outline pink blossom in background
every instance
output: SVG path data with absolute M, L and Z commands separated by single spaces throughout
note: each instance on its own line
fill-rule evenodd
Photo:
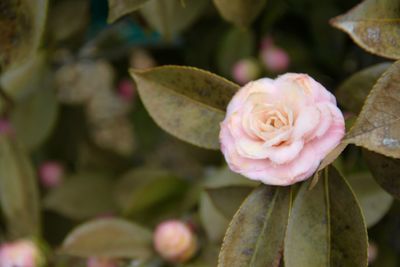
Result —
M 118 93 L 121 97 L 124 100 L 128 102 L 132 102 L 134 98 L 135 94 L 135 89 L 134 85 L 132 81 L 127 79 L 124 79 L 120 81 L 117 88 L 118 89 Z
M 98 258 L 92 257 L 87 260 L 87 267 L 116 267 L 118 266 L 115 260 L 102 258 Z
M 0 246 L 0 267 L 39 267 L 43 266 L 43 261 L 44 261 L 43 257 L 40 252 L 35 243 L 29 240 L 21 240 L 11 243 L 5 243 Z
M 274 79 L 264 78 L 249 83 L 239 90 L 228 105 L 225 119 L 221 124 L 220 138 L 221 148 L 230 169 L 253 180 L 257 180 L 269 185 L 289 185 L 307 179 L 315 172 L 323 158 L 339 144 L 345 133 L 345 125 L 343 115 L 336 105 L 336 98 L 320 84 L 306 74 L 289 73 Z
M 287 52 L 283 49 L 275 45 L 272 38 L 271 37 L 267 37 L 262 41 L 260 53 L 260 57 L 266 69 L 270 71 L 278 73 L 279 72 L 283 72 L 287 70 L 290 64 L 290 58 Z
M 258 64 L 258 62 L 253 59 L 243 59 L 239 61 L 233 66 L 232 76 L 235 82 L 236 82 L 242 85 L 246 83 L 259 77 L 260 73 L 260 68 Z
M 14 135 L 14 130 L 10 122 L 6 119 L 0 118 L 0 134 L 13 135 Z
M 169 261 L 174 262 L 184 262 L 188 260 L 193 257 L 197 250 L 197 239 L 191 229 L 184 222 L 177 220 L 170 220 L 162 223 L 158 225 L 156 229 L 153 237 L 153 241 L 155 249 L 163 258 Z
M 42 163 L 39 167 L 39 177 L 41 182 L 44 187 L 49 188 L 57 187 L 59 185 L 63 182 L 64 171 L 64 167 L 63 166 L 60 162 L 54 161 L 47 161 Z

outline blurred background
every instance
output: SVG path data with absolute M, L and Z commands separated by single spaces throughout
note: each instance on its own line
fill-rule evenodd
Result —
M 329 19 L 345 12 L 359 2 L 354 0 L 327 0 L 323 2 L 315 0 L 269 0 L 248 30 L 222 19 L 211 0 L 151 0 L 138 10 L 120 17 L 109 17 L 108 0 L 51 0 L 49 4 L 43 39 L 38 51 L 22 69 L 4 71 L 1 75 L 0 84 L 5 94 L 0 100 L 0 131 L 11 133 L 29 153 L 41 189 L 37 200 L 29 197 L 28 202 L 37 201 L 41 211 L 41 241 L 48 249 L 49 266 L 87 266 L 86 257 L 67 256 L 55 253 L 72 229 L 82 223 L 95 218 L 124 218 L 153 230 L 164 219 L 178 218 L 191 225 L 199 240 L 198 252 L 191 262 L 178 266 L 215 266 L 220 244 L 231 215 L 225 214 L 212 202 L 209 190 L 222 185 L 234 175 L 227 170 L 220 152 L 201 149 L 180 141 L 161 130 L 153 121 L 140 101 L 135 85 L 128 72 L 130 68 L 148 68 L 163 65 L 186 65 L 205 69 L 241 84 L 262 77 L 275 77 L 284 72 L 306 72 L 334 93 L 341 83 L 354 72 L 385 60 L 367 53 L 354 44 L 348 36 L 329 25 Z M 400 224 L 399 205 L 383 191 L 376 192 L 376 184 L 358 189 L 364 205 L 372 210 L 369 228 L 371 265 L 381 267 L 398 266 Z M 361 150 L 352 146 L 335 163 L 349 178 L 351 183 L 365 184 L 364 178 L 374 183 L 360 156 Z M 153 254 L 150 260 L 120 260 L 120 266 L 160 266 L 169 265 Z M 18 231 L 12 232 L 3 217 L 0 222 L 2 240 L 18 237 Z M 343 107 L 349 122 L 355 114 Z M 255 186 L 237 177 L 239 185 Z

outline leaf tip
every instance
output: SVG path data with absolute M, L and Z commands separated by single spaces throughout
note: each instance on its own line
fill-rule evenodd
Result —
M 329 24 L 333 27 L 340 30 L 344 31 L 342 15 L 341 15 L 334 17 L 329 20 Z

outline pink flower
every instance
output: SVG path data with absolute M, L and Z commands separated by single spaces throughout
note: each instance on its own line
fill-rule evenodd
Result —
M 228 105 L 226 117 L 221 124 L 220 139 L 222 151 L 229 166 L 232 170 L 253 180 L 257 180 L 269 185 L 289 185 L 309 178 L 316 170 L 324 157 L 339 144 L 344 135 L 345 127 L 343 116 L 341 112 L 337 107 L 335 97 L 320 84 L 306 74 L 287 73 L 274 80 L 267 78 L 260 79 L 249 83 L 239 90 Z
M 159 225 L 155 231 L 153 239 L 154 245 L 157 252 L 165 259 L 172 262 L 184 262 L 192 258 L 197 250 L 197 240 L 195 236 L 189 227 L 184 223 L 178 220 L 171 220 L 163 222 Z
M 290 62 L 289 57 L 285 50 L 281 48 L 277 47 L 272 47 L 270 48 L 265 50 L 261 52 L 261 57 L 262 61 L 267 69 L 273 72 L 282 72 L 288 69 L 289 65 Z
M 2 244 L 0 247 L 0 267 L 37 267 L 43 265 L 43 257 L 40 252 L 35 243 L 29 240 L 20 240 L 15 242 Z
M 240 84 L 244 84 L 259 77 L 260 73 L 260 69 L 258 63 L 253 59 L 243 59 L 239 61 L 233 66 L 233 71 L 232 75 L 234 80 L 238 83 Z
M 87 267 L 117 267 L 117 263 L 113 260 L 111 259 L 99 258 L 91 257 L 93 258 L 89 258 L 87 262 Z
M 133 99 L 135 95 L 135 89 L 132 81 L 127 79 L 123 79 L 125 80 L 121 80 L 118 85 L 118 93 L 122 99 L 128 102 L 131 102 Z
M 44 187 L 48 188 L 52 188 L 57 186 L 61 184 L 63 179 L 64 173 L 64 168 L 62 164 L 56 161 L 47 161 L 43 163 L 42 163 L 39 168 L 39 174 L 40 180 Z
M 266 37 L 262 42 L 261 46 L 260 57 L 262 62 L 266 68 L 267 70 L 278 73 L 279 72 L 283 72 L 287 70 L 290 64 L 290 59 L 288 53 L 283 49 L 275 45 L 273 39 L 270 37 Z
M 0 118 L 0 134 L 4 134 L 9 136 L 13 136 L 14 134 L 14 130 L 11 124 L 8 120 Z

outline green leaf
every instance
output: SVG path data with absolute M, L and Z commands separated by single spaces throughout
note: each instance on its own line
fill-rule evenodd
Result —
M 71 45 L 76 39 L 83 38 L 87 30 L 87 27 L 90 21 L 90 0 L 77 0 L 59 1 L 51 1 L 50 5 L 48 18 L 46 24 L 46 38 L 45 42 L 57 47 L 60 43 L 63 46 Z M 70 20 L 72 16 L 74 19 Z
M 312 190 L 308 189 L 308 183 L 303 183 L 294 202 L 290 217 L 285 242 L 284 255 L 285 267 L 332 266 L 367 266 L 367 248 L 368 248 L 366 227 L 364 223 L 362 212 L 352 191 L 348 184 L 334 168 L 328 167 L 325 171 L 323 181 L 319 182 Z
M 187 263 L 183 264 L 183 266 L 181 267 L 208 267 L 215 266 L 217 265 L 218 255 L 220 248 L 219 244 L 206 243 L 202 248 L 199 255 L 193 260 L 192 260 Z
M 371 91 L 354 125 L 350 131 L 345 137 L 344 142 L 351 143 L 390 157 L 400 158 L 400 73 L 400 60 L 391 66 L 379 79 Z
M 222 240 L 233 214 L 229 216 L 221 208 L 217 208 L 214 201 L 213 201 L 208 193 L 204 190 L 201 194 L 200 199 L 200 218 L 203 226 L 209 239 L 214 242 L 219 242 Z M 227 187 L 254 187 L 260 184 L 231 171 L 228 167 L 224 167 L 212 172 L 207 178 L 203 186 L 204 187 L 212 190 L 215 189 Z
M 34 55 L 28 59 L 25 63 L 17 67 L 10 69 L 3 73 L 0 77 L 0 84 L 4 90 L 9 96 L 17 101 L 24 97 L 32 91 L 37 89 L 39 87 L 43 86 L 43 81 L 44 77 L 49 78 L 48 70 L 46 64 L 46 60 L 44 52 L 39 52 Z
M 235 27 L 231 27 L 222 38 L 218 51 L 217 56 L 217 62 L 219 70 L 224 76 L 228 77 L 232 77 L 232 70 L 235 63 L 241 59 L 246 58 L 252 56 L 255 48 L 255 40 L 254 36 L 251 31 L 242 29 Z
M 140 11 L 144 18 L 150 25 L 152 27 L 162 34 L 168 41 L 191 25 L 202 13 L 209 4 L 209 0 L 187 0 L 184 7 L 179 0 L 151 0 L 143 5 Z
M 104 214 L 115 212 L 115 206 L 112 197 L 112 190 L 113 180 L 103 174 L 85 172 L 83 173 L 79 173 L 71 177 L 67 177 L 65 183 L 49 192 L 44 201 L 45 208 L 55 211 L 67 217 L 77 220 L 81 220 Z
M 364 150 L 363 153 L 364 158 L 371 172 L 375 179 L 382 188 L 388 192 L 393 196 L 398 199 L 400 199 L 400 159 L 395 159 L 378 154 L 370 151 Z
M 183 197 L 188 186 L 187 182 L 180 178 L 173 175 L 169 172 L 164 170 L 144 169 L 135 169 L 125 174 L 118 182 L 115 187 L 114 194 L 117 204 L 121 209 L 124 214 L 132 216 L 137 215 L 148 210 L 154 210 L 155 207 L 167 201 L 182 197 Z
M 33 57 L 40 45 L 44 29 L 47 14 L 48 0 L 2 0 L 1 6 L 0 27 L 0 73 L 5 70 L 23 65 L 29 59 Z
M 131 74 L 137 84 L 140 97 L 149 113 L 160 127 L 171 134 L 185 141 L 198 146 L 211 149 L 219 149 L 219 125 L 225 115 L 225 110 L 227 105 L 235 93 L 239 88 L 239 86 L 214 74 L 205 71 L 189 67 L 167 66 L 145 70 L 131 70 Z
M 363 213 L 367 227 L 371 227 L 381 220 L 382 218 L 389 210 L 394 199 L 380 187 L 374 180 L 372 175 L 368 172 L 361 172 L 348 175 L 348 181 L 354 191 L 355 194 L 360 203 Z
M 219 257 L 219 267 L 229 266 L 230 267 L 241 266 L 261 267 L 270 266 L 272 267 L 279 266 L 284 237 L 288 220 L 291 198 L 291 191 L 290 187 L 274 187 L 261 185 L 249 195 L 233 218 L 226 233 Z
M 224 235 L 229 224 L 229 220 L 221 212 L 221 211 L 216 208 L 209 196 L 206 192 L 202 192 L 200 196 L 199 209 L 200 220 L 208 238 L 211 242 L 220 243 Z
M 233 23 L 238 26 L 244 27 L 248 27 L 255 19 L 261 12 L 265 6 L 267 1 L 265 0 L 214 0 L 214 3 L 223 18 L 228 21 Z
M 400 15 L 399 11 L 400 7 L 400 2 L 396 0 L 365 0 L 345 14 L 334 18 L 331 20 L 331 24 L 335 27 L 345 32 L 362 48 L 371 53 L 381 56 L 393 59 L 400 59 L 400 33 L 398 29 L 400 26 Z
M 204 186 L 207 188 L 217 188 L 233 186 L 253 187 L 254 188 L 260 184 L 260 183 L 253 180 L 251 180 L 241 175 L 230 170 L 229 167 L 225 166 L 221 168 L 216 170 L 212 171 L 206 181 Z
M 40 219 L 39 196 L 34 169 L 27 154 L 15 140 L 3 134 L 0 134 L 0 202 L 3 213 L 9 234 L 13 237 L 24 237 L 28 235 L 38 235 L 40 231 Z
M 231 219 L 243 201 L 249 194 L 253 189 L 252 187 L 244 186 L 225 186 L 227 187 L 211 188 L 206 188 L 206 191 L 215 207 L 228 219 Z
M 151 243 L 152 239 L 152 233 L 147 229 L 138 225 L 125 220 L 114 218 L 108 218 L 106 219 L 98 219 L 90 221 L 79 226 L 67 235 L 60 250 L 61 253 L 73 256 L 84 257 L 122 258 L 133 258 L 144 259 L 148 258 L 152 253 Z
M 331 164 L 337 159 L 347 146 L 348 144 L 342 142 L 338 145 L 330 152 L 328 154 L 321 162 L 310 183 L 309 187 L 310 191 L 318 182 L 320 178 L 320 174 L 324 168 Z
M 58 103 L 55 91 L 50 81 L 44 77 L 44 81 L 41 83 L 41 87 L 35 88 L 36 90 L 32 92 L 19 101 L 12 111 L 11 118 L 12 123 L 15 129 L 17 138 L 30 150 L 33 150 L 43 143 L 50 134 L 55 125 L 58 113 Z
M 351 77 L 344 81 L 336 91 L 336 95 L 339 103 L 343 106 L 348 110 L 357 114 L 360 112 L 366 98 L 371 90 L 378 79 L 389 67 L 391 63 L 384 62 L 367 68 L 355 73 Z
M 142 5 L 148 1 L 149 0 L 108 0 L 109 10 L 108 19 L 108 23 L 110 23 L 115 22 L 115 21 L 123 16 L 133 12 L 139 9 Z

